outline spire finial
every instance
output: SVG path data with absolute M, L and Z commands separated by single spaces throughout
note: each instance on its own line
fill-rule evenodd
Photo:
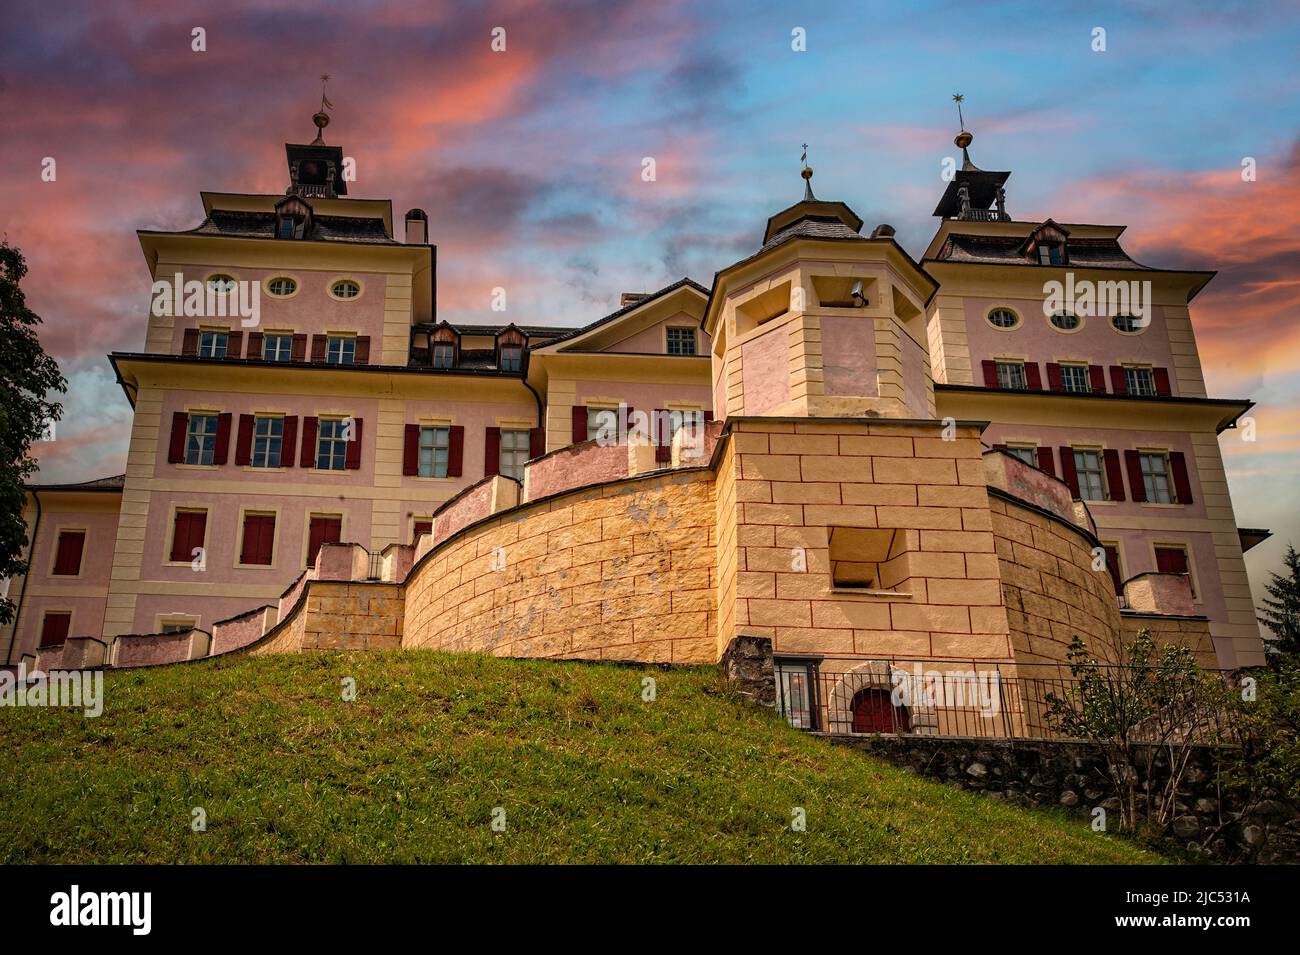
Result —
M 330 118 L 326 110 L 333 108 L 333 104 L 328 99 L 326 92 L 326 86 L 330 78 L 330 74 L 321 74 L 320 78 L 322 83 L 321 106 L 319 111 L 313 115 L 313 121 L 318 129 L 318 133 L 312 145 L 324 145 L 323 130 L 330 123 Z
M 802 144 L 803 152 L 801 159 L 803 166 L 800 174 L 805 181 L 805 188 L 804 201 L 815 201 L 815 197 L 811 188 L 811 179 L 813 175 L 813 169 L 807 164 L 807 155 L 808 143 Z
M 955 136 L 953 141 L 955 145 L 963 150 L 963 168 L 972 168 L 972 166 L 967 149 L 973 140 L 973 135 L 965 129 L 964 119 L 961 105 L 964 100 L 963 94 L 955 93 L 952 97 L 958 109 L 960 129 L 959 133 Z

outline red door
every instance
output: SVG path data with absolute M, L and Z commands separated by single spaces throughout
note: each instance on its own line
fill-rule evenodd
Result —
M 906 732 L 909 727 L 909 719 L 906 709 L 902 707 L 895 708 L 892 704 L 889 691 L 882 689 L 862 689 L 854 696 L 851 706 L 853 717 L 853 733 L 885 733 Z

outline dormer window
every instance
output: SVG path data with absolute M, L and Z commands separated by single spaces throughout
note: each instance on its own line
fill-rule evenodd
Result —
M 523 363 L 523 355 L 527 340 L 527 335 L 511 324 L 496 335 L 497 365 L 500 371 L 521 372 Z
M 282 239 L 304 239 L 310 227 L 312 211 L 311 207 L 299 197 L 288 196 L 276 203 L 276 237 Z
M 1038 246 L 1039 263 L 1045 265 L 1059 266 L 1064 264 L 1063 252 L 1060 244 L 1054 243 L 1049 244 L 1042 244 Z
M 433 368 L 447 370 L 456 368 L 459 337 L 455 329 L 447 325 L 443 325 L 435 330 L 430 336 L 431 359 Z
M 1055 266 L 1063 266 L 1068 264 L 1067 244 L 1068 240 L 1068 231 L 1049 219 L 1032 232 L 1021 247 L 1022 254 L 1027 254 L 1031 261 L 1036 260 L 1040 265 Z
M 500 350 L 500 359 L 499 364 L 500 370 L 507 371 L 520 371 L 522 367 L 522 356 L 523 350 L 521 346 L 512 344 L 508 345 L 503 345 Z

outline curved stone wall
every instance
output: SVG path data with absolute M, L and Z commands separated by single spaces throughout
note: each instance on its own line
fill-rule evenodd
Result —
M 651 474 L 569 493 L 501 513 L 462 530 L 420 560 L 407 578 L 403 646 L 533 657 L 581 657 L 680 663 L 716 663 L 714 628 L 716 540 L 713 475 L 706 469 Z

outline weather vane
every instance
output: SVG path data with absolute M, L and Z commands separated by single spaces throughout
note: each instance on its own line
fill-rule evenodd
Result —
M 322 83 L 322 90 L 321 111 L 323 112 L 327 109 L 333 109 L 333 104 L 328 99 L 326 93 L 326 86 L 330 78 L 330 74 L 321 74 L 320 78 Z
M 802 144 L 803 152 L 801 159 L 802 164 L 806 169 L 807 165 L 807 155 L 808 143 Z
M 959 93 L 955 93 L 952 97 L 953 100 L 957 105 L 959 116 L 959 122 L 962 130 L 965 128 L 964 119 L 962 115 L 962 110 L 961 105 L 964 99 L 963 95 Z

